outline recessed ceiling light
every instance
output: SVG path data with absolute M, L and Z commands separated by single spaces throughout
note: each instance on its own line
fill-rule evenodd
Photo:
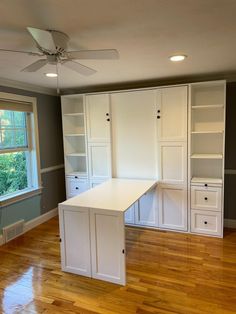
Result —
M 170 56 L 169 59 L 174 62 L 184 61 L 183 60 L 188 56 L 184 55 L 172 55 L 174 56 Z
M 59 76 L 55 73 L 46 73 L 45 75 L 48 77 L 53 78 Z

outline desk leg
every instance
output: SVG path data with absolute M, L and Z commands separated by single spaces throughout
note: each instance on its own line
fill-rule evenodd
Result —
M 126 284 L 126 274 L 125 251 L 125 237 L 124 214 L 121 212 L 102 210 L 90 209 L 90 221 L 91 243 L 92 276 L 94 278 L 119 284 L 124 285 Z

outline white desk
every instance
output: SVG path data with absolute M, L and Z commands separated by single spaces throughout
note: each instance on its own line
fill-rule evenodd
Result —
M 64 202 L 59 205 L 60 234 L 61 240 L 61 250 L 62 270 L 119 284 L 126 285 L 125 246 L 125 232 L 124 215 L 125 211 L 143 195 L 158 183 L 153 180 L 112 179 L 100 185 Z

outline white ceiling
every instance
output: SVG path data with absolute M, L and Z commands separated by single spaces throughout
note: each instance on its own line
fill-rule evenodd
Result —
M 120 54 L 120 60 L 97 60 L 81 61 L 81 63 L 96 69 L 97 73 L 89 77 L 85 77 L 65 68 L 60 68 L 60 88 L 81 88 L 107 84 L 151 80 L 168 79 L 174 77 L 220 73 L 231 73 L 236 72 L 236 0 L 9 0 L 0 0 L 0 7 L 1 16 L 0 23 L 0 48 L 19 50 L 37 51 L 31 37 L 25 28 L 28 26 L 45 29 L 53 29 L 65 32 L 71 38 L 69 45 L 70 50 L 116 48 Z M 37 85 L 43 87 L 56 88 L 56 79 L 45 78 L 44 72 L 54 71 L 52 64 L 35 73 L 24 73 L 19 70 L 36 61 L 38 57 L 15 53 L 0 52 L 0 78 L 18 81 Z M 171 63 L 167 57 L 177 53 L 183 53 L 189 56 L 183 63 Z

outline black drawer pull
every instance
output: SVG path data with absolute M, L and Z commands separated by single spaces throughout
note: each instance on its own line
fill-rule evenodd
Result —
M 208 187 L 208 184 L 205 184 L 205 187 Z
M 78 188 L 80 187 L 76 187 L 76 190 L 80 189 Z
M 75 176 L 75 179 L 79 178 L 77 177 L 79 176 Z
M 207 221 L 204 221 L 204 224 L 207 224 Z
M 108 121 L 110 121 L 109 117 L 107 120 Z
M 207 197 L 204 198 L 207 202 L 208 198 Z
M 160 119 L 160 116 L 158 114 L 157 119 Z
M 160 110 L 157 110 L 157 113 L 160 113 Z
M 109 113 L 106 113 L 106 116 L 109 116 Z

